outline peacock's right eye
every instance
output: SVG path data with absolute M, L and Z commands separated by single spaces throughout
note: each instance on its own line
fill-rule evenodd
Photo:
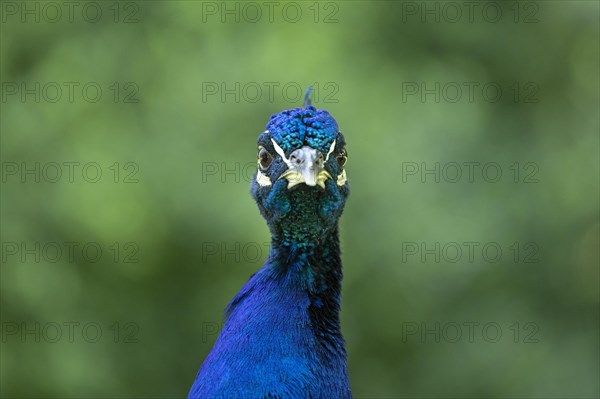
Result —
M 271 164 L 273 160 L 273 156 L 263 147 L 259 148 L 258 158 L 258 162 L 261 169 L 266 170 Z

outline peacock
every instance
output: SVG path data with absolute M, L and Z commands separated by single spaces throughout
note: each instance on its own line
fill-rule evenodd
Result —
M 338 225 L 349 191 L 345 165 L 348 157 L 345 140 L 334 118 L 326 110 L 318 110 L 310 103 L 310 87 L 305 97 L 304 107 L 286 110 L 271 116 L 265 131 L 258 136 L 258 166 L 251 183 L 251 194 L 268 225 L 271 235 L 270 251 L 263 267 L 251 277 L 226 308 L 223 328 L 214 346 L 202 365 L 187 398 L 328 398 L 351 398 L 345 344 L 340 328 L 340 310 L 342 269 Z

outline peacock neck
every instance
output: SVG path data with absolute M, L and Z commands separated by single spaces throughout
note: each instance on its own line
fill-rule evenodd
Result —
M 312 187 L 301 185 L 288 192 L 286 181 L 277 181 L 266 202 L 267 206 L 261 210 L 266 219 L 270 229 L 272 238 L 270 255 L 264 271 L 266 275 L 277 280 L 276 289 L 286 296 L 292 292 L 305 295 L 308 300 L 308 310 L 316 336 L 327 337 L 323 340 L 339 343 L 343 341 L 339 332 L 339 318 L 342 272 L 338 227 L 339 218 L 343 209 L 344 200 L 337 191 L 337 187 L 333 181 L 327 181 L 325 190 L 319 190 Z M 336 345 L 339 349 L 336 353 L 341 353 L 344 345 Z
M 310 303 L 308 310 L 316 336 L 320 337 L 323 344 L 336 353 L 343 353 L 343 346 L 340 330 L 339 311 L 340 313 L 342 269 L 337 226 L 326 233 L 319 240 L 305 241 L 287 241 L 277 234 L 273 235 L 269 264 L 273 271 L 289 289 L 301 290 L 307 293 Z
M 284 231 L 273 234 L 270 257 L 278 273 L 284 275 L 308 290 L 311 294 L 318 295 L 326 293 L 339 295 L 342 276 L 338 231 L 337 226 L 329 231 L 322 231 L 320 236 L 304 240 L 289 240 L 289 235 Z

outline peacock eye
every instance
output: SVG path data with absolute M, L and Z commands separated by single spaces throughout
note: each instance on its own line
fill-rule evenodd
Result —
M 266 170 L 271 164 L 273 160 L 273 156 L 263 147 L 259 147 L 258 160 L 259 165 L 262 170 Z
M 336 156 L 336 160 L 340 167 L 344 167 L 346 163 L 348 158 L 348 154 L 346 149 L 344 147 Z

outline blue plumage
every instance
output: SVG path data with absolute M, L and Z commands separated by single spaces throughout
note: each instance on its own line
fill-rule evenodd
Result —
M 266 131 L 259 136 L 259 168 L 253 179 L 251 192 L 268 224 L 272 235 L 271 251 L 263 268 L 253 275 L 227 307 L 225 324 L 212 350 L 205 360 L 189 393 L 189 398 L 351 398 L 348 378 L 345 346 L 340 330 L 339 315 L 342 272 L 338 234 L 338 221 L 349 193 L 344 166 L 347 157 L 344 139 L 334 119 L 327 112 L 308 105 L 304 108 L 284 111 L 271 117 Z

